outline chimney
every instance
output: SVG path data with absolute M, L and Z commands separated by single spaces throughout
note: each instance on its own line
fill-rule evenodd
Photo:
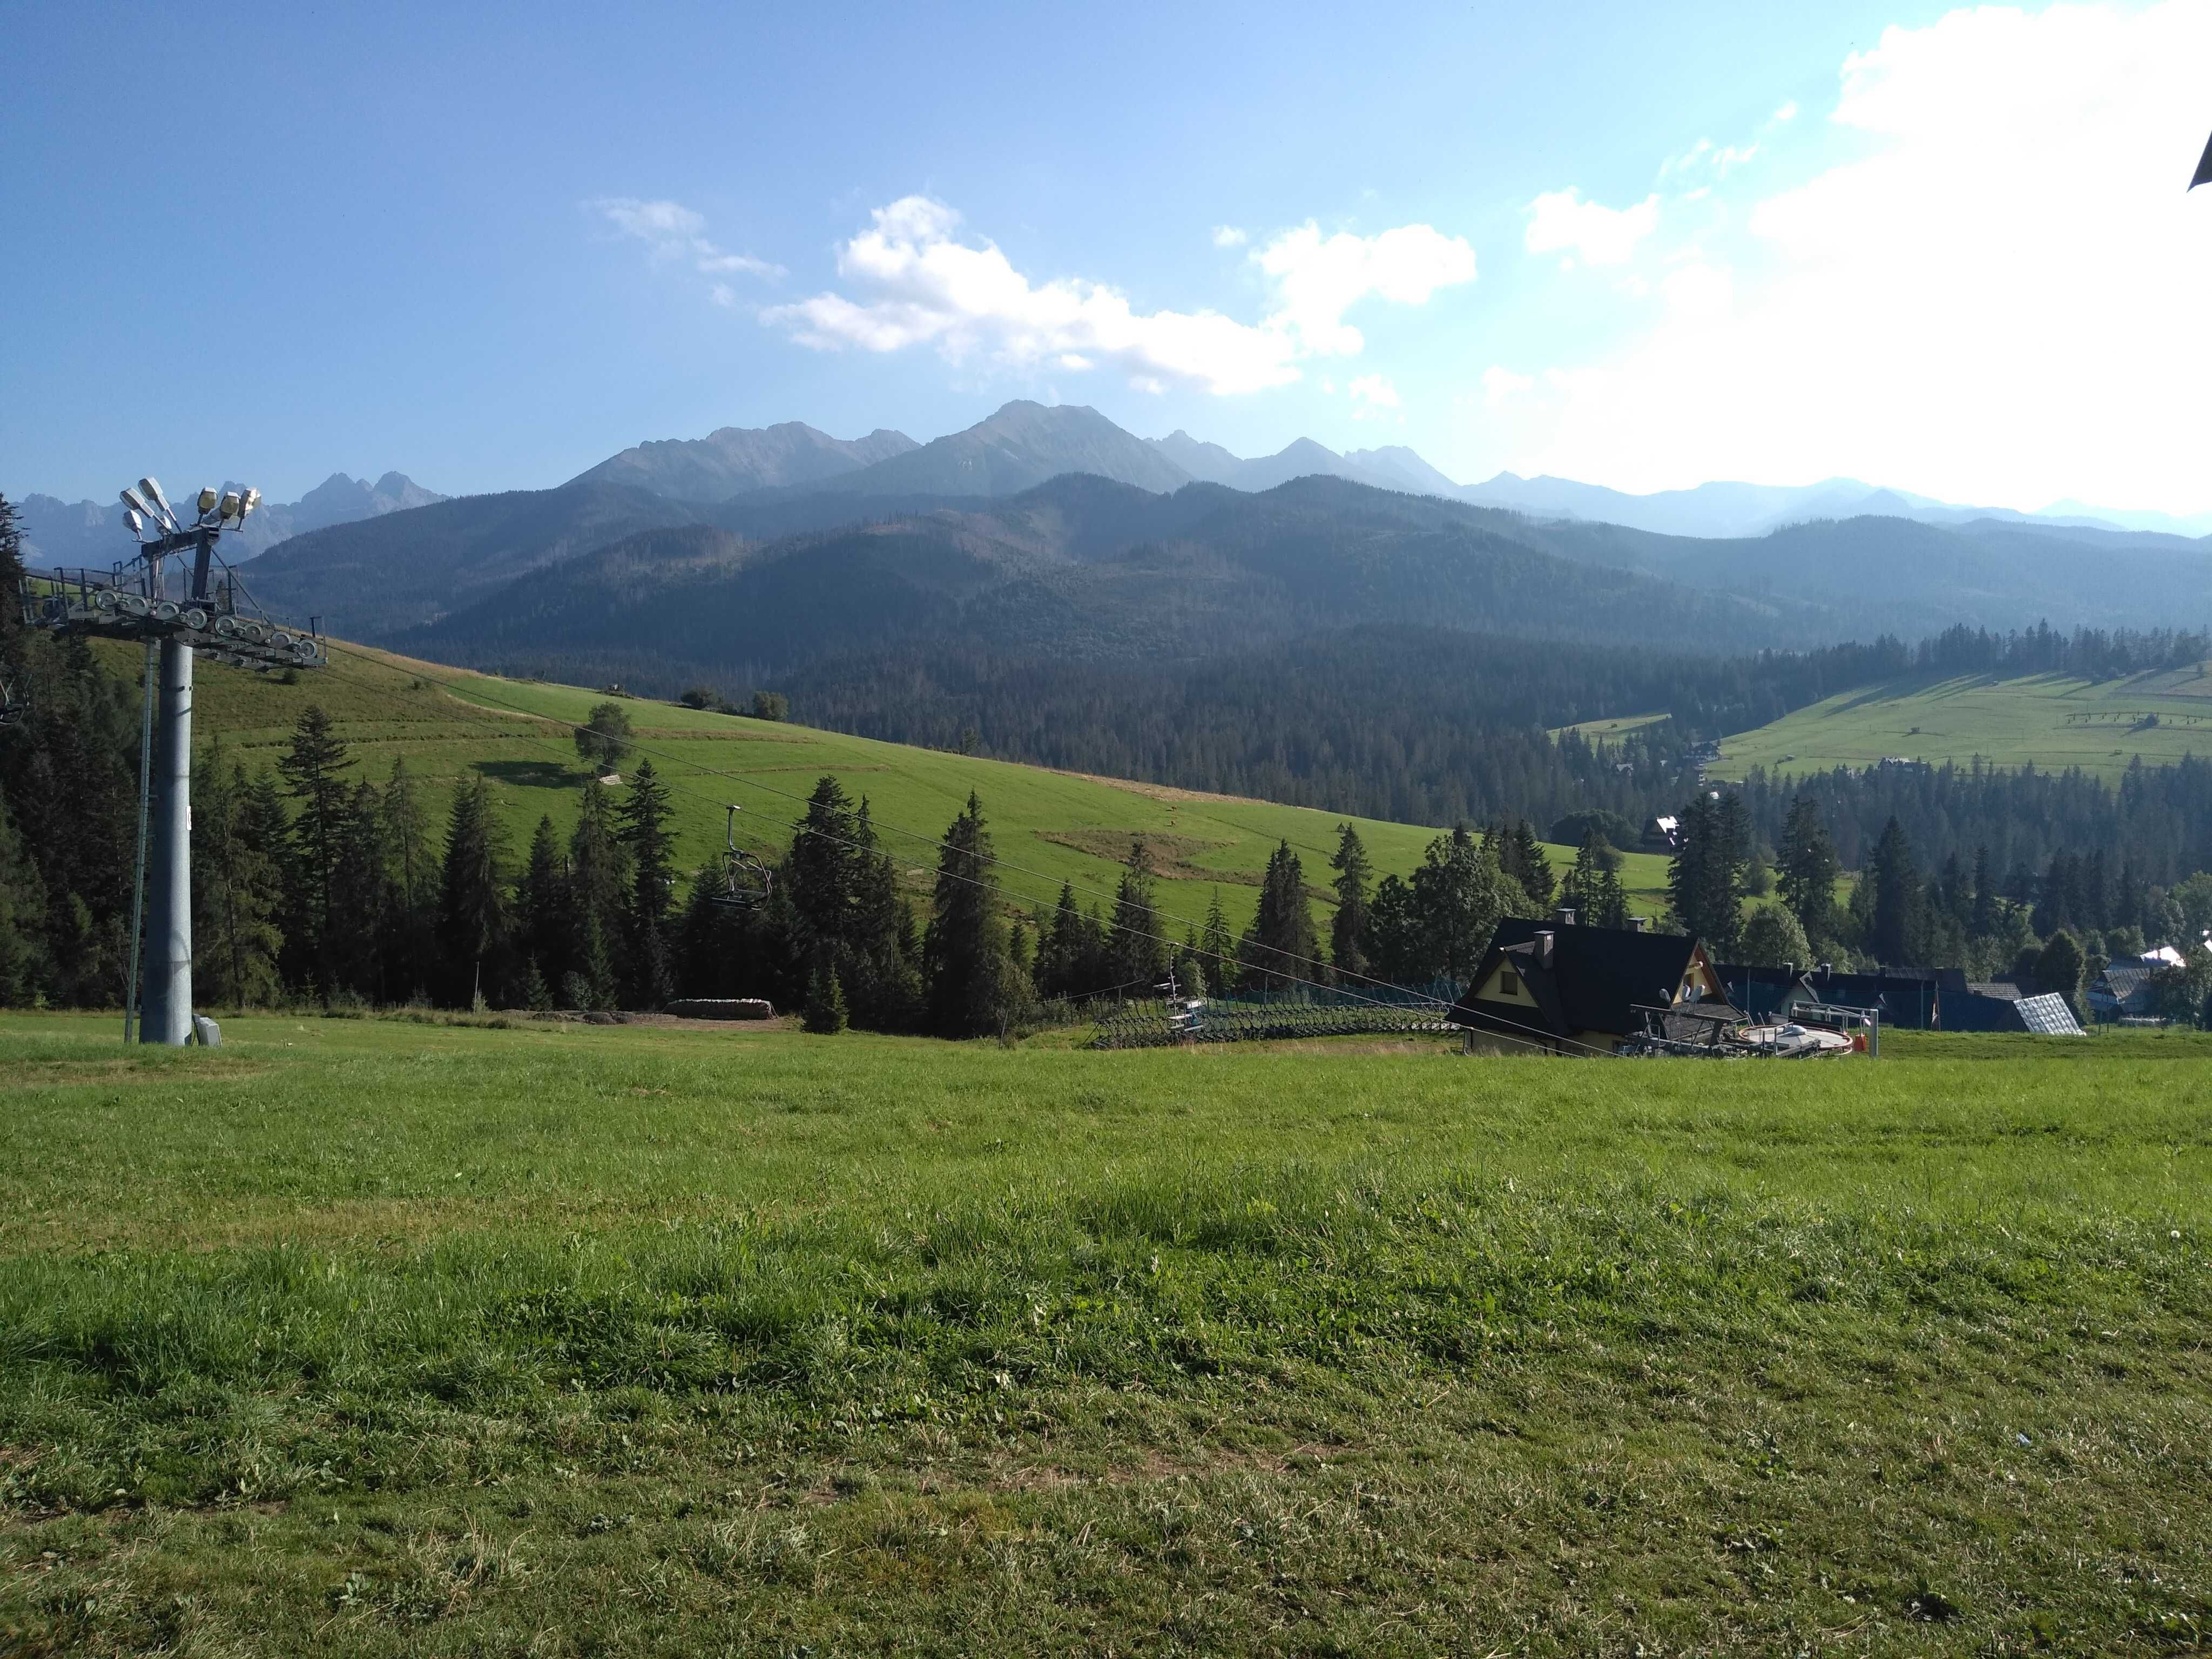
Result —
M 1562 906 L 1554 910 L 1554 921 L 1557 926 L 1562 927 L 1573 927 L 1576 923 L 1577 912 L 1573 908 Z
M 1555 938 L 1553 932 L 1548 929 L 1541 929 L 1535 932 L 1534 938 L 1536 959 L 1540 965 L 1547 969 L 1553 965 Z
M 1641 934 L 1649 931 L 1649 919 L 1643 916 L 1632 916 L 1629 921 L 1630 930 Z
M 1832 969 L 1831 963 L 1824 962 L 1819 964 L 1818 971 L 1821 976 L 1826 977 L 1832 975 Z
M 1785 961 L 1781 966 L 1782 974 L 1785 981 L 1795 978 L 1796 975 L 1796 963 Z

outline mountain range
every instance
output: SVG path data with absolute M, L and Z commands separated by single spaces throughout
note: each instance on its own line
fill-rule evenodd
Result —
M 1872 515 L 1951 525 L 1982 519 L 2200 536 L 2212 532 L 2212 514 L 2185 520 L 2153 513 L 2105 512 L 2069 501 L 2037 514 L 1958 505 L 1844 477 L 1796 487 L 1721 482 L 1641 495 L 1565 479 L 1501 472 L 1480 484 L 1461 485 L 1403 445 L 1340 453 L 1304 437 L 1272 455 L 1247 459 L 1178 429 L 1164 439 L 1138 439 L 1089 408 L 1012 401 L 972 428 L 921 445 L 900 432 L 880 429 L 860 440 L 840 441 L 798 422 L 757 429 L 726 428 L 702 440 L 643 442 L 588 470 L 576 479 L 631 483 L 677 501 L 712 505 L 747 492 L 813 489 L 872 496 L 1014 495 L 1065 472 L 1089 472 L 1162 494 L 1196 481 L 1260 492 L 1300 477 L 1324 476 L 1547 518 L 1612 524 L 1665 534 L 1714 538 L 1753 537 L 1810 520 Z
M 388 471 L 373 483 L 336 472 L 292 503 L 264 503 L 240 530 L 227 533 L 224 550 L 234 562 L 256 556 L 301 533 L 443 502 L 450 498 L 424 488 L 398 471 Z M 88 500 L 70 504 L 52 496 L 33 493 L 15 504 L 28 558 L 40 566 L 105 567 L 124 556 L 129 538 L 119 501 L 104 504 Z M 219 488 L 236 488 L 236 481 L 227 481 Z

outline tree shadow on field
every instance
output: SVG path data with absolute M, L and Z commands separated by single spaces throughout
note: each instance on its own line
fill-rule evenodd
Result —
M 574 790 L 584 775 L 562 763 L 545 760 L 478 761 L 474 769 L 490 780 L 515 787 L 557 789 L 565 792 Z

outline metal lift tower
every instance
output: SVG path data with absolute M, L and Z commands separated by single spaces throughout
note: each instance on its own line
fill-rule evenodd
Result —
M 133 898 L 134 948 L 140 951 L 127 1004 L 125 1035 L 145 1042 L 181 1046 L 193 1040 L 191 847 L 191 742 L 194 656 L 264 672 L 327 665 L 327 653 L 317 633 L 287 630 L 239 607 L 237 584 L 228 576 L 210 588 L 217 540 L 224 530 L 238 528 L 259 503 L 258 490 L 199 490 L 191 522 L 181 521 L 153 478 L 121 491 L 126 526 L 138 545 L 134 557 L 104 573 L 61 571 L 33 576 L 25 588 L 25 623 L 52 630 L 142 641 L 146 648 L 146 710 L 142 728 L 139 876 Z M 141 897 L 149 901 L 142 944 L 137 924 Z

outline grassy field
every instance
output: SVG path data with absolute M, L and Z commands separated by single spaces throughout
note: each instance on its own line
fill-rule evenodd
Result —
M 2212 664 L 2192 669 L 2158 672 L 2100 684 L 2057 675 L 2002 680 L 1968 677 L 1935 681 L 1916 678 L 1861 688 L 1801 709 L 1771 725 L 1725 739 L 1716 777 L 1739 778 L 1753 766 L 1800 774 L 1842 765 L 1863 767 L 1888 757 L 1965 763 L 1978 757 L 2004 767 L 2031 763 L 2051 771 L 2075 766 L 2112 781 L 2138 755 L 2148 766 L 2212 754 Z
M 1655 713 L 1585 721 L 1551 730 L 1550 735 L 1556 738 L 1572 732 L 1593 741 L 1616 742 L 1626 733 L 1656 725 L 1673 717 L 1667 712 Z
M 741 804 L 740 839 L 757 850 L 781 852 L 817 778 L 834 772 L 854 796 L 867 795 L 883 841 L 919 885 L 934 867 L 935 842 L 975 791 L 994 831 L 1007 894 L 1022 907 L 1048 910 L 1064 879 L 1109 900 L 1132 836 L 1144 835 L 1163 871 L 1161 908 L 1179 922 L 1201 921 L 1217 884 L 1233 927 L 1248 922 L 1269 853 L 1284 839 L 1297 852 L 1316 901 L 1323 898 L 1340 814 L 1073 775 L 635 700 L 623 703 L 659 773 L 675 788 L 680 855 L 690 865 L 705 861 L 722 847 L 726 801 Z M 301 674 L 295 684 L 207 666 L 196 677 L 196 735 L 255 766 L 272 765 L 306 706 L 322 706 L 360 758 L 359 774 L 381 782 L 399 757 L 440 794 L 473 773 L 486 775 L 519 854 L 540 815 L 550 813 L 566 836 L 585 775 L 567 722 L 581 722 L 605 694 L 565 686 L 508 680 L 339 647 L 327 671 Z M 1378 874 L 1411 872 L 1437 830 L 1362 819 L 1357 821 Z M 1665 860 L 1632 853 L 1621 873 L 1634 908 L 1647 915 L 1664 908 Z M 119 646 L 112 653 L 118 672 L 136 673 L 135 658 Z M 1575 849 L 1553 848 L 1554 870 L 1565 872 Z
M 0 1016 L 0 1650 L 15 1653 L 1669 1653 L 2175 1652 L 2212 1630 L 2211 1045 L 2193 1033 L 2057 1040 L 1893 1036 L 1885 1059 L 1824 1066 L 1468 1060 L 1414 1043 L 1122 1054 L 727 1030 L 232 1018 L 217 1051 L 123 1051 L 105 1019 Z

